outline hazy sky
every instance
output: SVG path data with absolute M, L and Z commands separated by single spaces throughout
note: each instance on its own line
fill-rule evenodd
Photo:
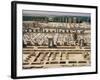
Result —
M 92 14 L 88 13 L 83 13 L 69 12 L 61 12 L 49 11 L 45 11 L 31 10 L 23 10 L 23 16 L 87 16 L 88 17 Z

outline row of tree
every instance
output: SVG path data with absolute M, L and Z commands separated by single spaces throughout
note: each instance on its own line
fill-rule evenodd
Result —
M 23 21 L 35 21 L 48 22 L 68 22 L 73 23 L 74 22 L 78 23 L 85 22 L 89 22 L 90 23 L 91 22 L 90 17 L 87 17 L 83 16 L 85 17 L 81 16 L 56 16 L 54 17 L 50 16 L 52 17 L 48 16 L 50 17 L 44 16 L 23 16 Z

